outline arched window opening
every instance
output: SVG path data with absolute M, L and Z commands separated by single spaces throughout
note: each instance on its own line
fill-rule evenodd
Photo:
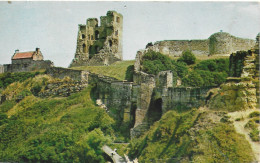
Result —
M 95 31 L 95 37 L 97 41 L 99 38 L 99 31 Z
M 109 40 L 109 46 L 112 47 L 112 40 Z
M 86 48 L 86 44 L 83 44 L 83 53 L 86 53 L 87 52 Z
M 120 18 L 118 17 L 116 17 L 116 22 L 119 23 L 120 22 Z
M 86 38 L 85 37 L 84 33 L 83 35 L 82 33 L 82 39 Z

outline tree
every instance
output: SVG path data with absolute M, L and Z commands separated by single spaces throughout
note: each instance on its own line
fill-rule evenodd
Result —
M 196 62 L 196 58 L 194 54 L 189 50 L 187 50 L 183 52 L 181 56 L 178 60 L 180 62 L 184 62 L 188 64 L 186 65 L 190 65 L 195 63 Z

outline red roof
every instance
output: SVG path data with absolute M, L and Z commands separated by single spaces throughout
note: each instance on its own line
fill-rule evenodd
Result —
M 24 52 L 20 53 L 16 53 L 13 57 L 12 59 L 18 59 L 31 58 L 33 57 L 34 52 Z

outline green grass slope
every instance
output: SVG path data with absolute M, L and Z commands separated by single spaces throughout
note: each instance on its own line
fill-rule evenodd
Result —
M 113 77 L 120 80 L 125 80 L 126 78 L 126 72 L 128 67 L 134 65 L 135 60 L 127 60 L 125 61 L 119 61 L 112 64 L 108 66 L 86 66 L 76 67 L 72 67 L 72 69 L 81 70 L 87 70 L 93 73 L 100 74 L 107 76 Z
M 105 162 L 101 148 L 104 143 L 109 144 L 115 138 L 113 126 L 115 122 L 104 110 L 94 105 L 94 104 L 90 97 L 91 86 L 87 88 L 83 91 L 64 98 L 59 97 L 42 99 L 34 96 L 30 91 L 30 87 L 43 80 L 47 76 L 38 76 L 35 78 L 29 79 L 21 83 L 19 82 L 14 83 L 7 87 L 3 92 L 9 95 L 9 99 L 0 105 L 0 162 Z M 14 101 L 16 96 L 21 92 L 28 92 L 30 93 L 25 94 L 23 99 L 17 103 Z
M 185 113 L 179 113 L 172 111 L 167 112 L 161 119 L 161 120 L 155 123 L 151 128 L 143 137 L 133 140 L 129 146 L 129 155 L 133 158 L 138 157 L 139 162 L 206 162 L 253 162 L 253 156 L 251 148 L 249 144 L 242 135 L 236 133 L 234 127 L 226 121 L 225 123 L 225 118 L 218 117 L 215 113 L 207 111 L 202 112 L 197 110 L 193 110 Z

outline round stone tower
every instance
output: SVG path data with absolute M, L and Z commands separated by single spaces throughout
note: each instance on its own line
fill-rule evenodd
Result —
M 210 55 L 219 54 L 231 54 L 233 50 L 232 45 L 232 38 L 233 36 L 228 33 L 224 32 L 213 33 L 209 38 L 209 53 Z

